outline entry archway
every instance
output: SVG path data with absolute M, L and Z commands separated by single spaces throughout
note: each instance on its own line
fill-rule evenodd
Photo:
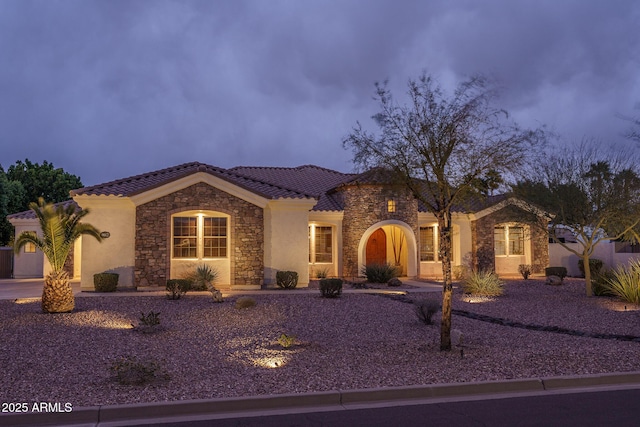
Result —
M 417 242 L 415 234 L 412 228 L 407 224 L 401 221 L 395 220 L 385 220 L 377 223 L 368 228 L 363 234 L 360 240 L 358 248 L 358 271 L 362 271 L 367 262 L 367 245 L 370 239 L 375 232 L 385 226 L 395 226 L 401 229 L 406 239 L 407 261 L 407 268 L 406 275 L 409 277 L 418 277 L 417 248 Z M 387 260 L 386 254 L 383 263 Z

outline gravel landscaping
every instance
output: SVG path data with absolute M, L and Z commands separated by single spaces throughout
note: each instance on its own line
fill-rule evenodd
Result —
M 0 402 L 69 402 L 75 407 L 96 405 L 226 397 L 395 386 L 634 371 L 640 371 L 640 342 L 587 337 L 519 328 L 453 315 L 453 327 L 462 333 L 462 345 L 449 352 L 439 352 L 439 315 L 434 316 L 435 326 L 420 324 L 410 302 L 426 298 L 439 299 L 440 293 L 418 293 L 409 288 L 407 296 L 398 297 L 346 292 L 338 299 L 321 299 L 319 293 L 297 294 L 286 293 L 252 295 L 257 305 L 239 310 L 234 305 L 239 296 L 228 296 L 222 304 L 213 303 L 207 295 L 188 295 L 174 302 L 161 296 L 78 296 L 74 314 L 41 315 L 38 300 L 0 301 Z M 640 312 L 637 307 L 608 298 L 586 298 L 583 280 L 567 279 L 561 287 L 546 286 L 543 280 L 511 281 L 505 287 L 505 296 L 478 302 L 454 291 L 454 309 L 530 325 L 550 326 L 596 334 L 640 336 Z M 157 379 L 145 385 L 128 385 L 118 382 L 110 368 L 124 357 L 150 366 Z M 160 312 L 160 330 L 148 334 L 132 328 L 142 313 Z M 297 337 L 293 346 L 285 349 L 277 342 L 282 333 Z

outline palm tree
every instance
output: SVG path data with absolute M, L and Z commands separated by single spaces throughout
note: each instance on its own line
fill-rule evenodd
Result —
M 23 232 L 16 239 L 14 245 L 15 252 L 19 253 L 20 249 L 30 242 L 43 252 L 50 264 L 52 269 L 45 279 L 42 298 L 42 310 L 46 313 L 61 313 L 73 311 L 75 303 L 68 273 L 64 270 L 64 266 L 75 240 L 84 234 L 91 235 L 99 241 L 102 240 L 100 233 L 94 226 L 79 221 L 90 212 L 86 209 L 79 209 L 73 204 L 66 205 L 46 203 L 43 198 L 39 198 L 38 203 L 32 203 L 28 206 L 37 216 L 42 232 L 42 237 L 38 237 L 35 232 Z

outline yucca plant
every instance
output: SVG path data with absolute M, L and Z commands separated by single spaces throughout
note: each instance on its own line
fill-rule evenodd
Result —
M 45 278 L 42 297 L 42 310 L 46 313 L 59 313 L 72 311 L 76 307 L 68 273 L 64 270 L 64 266 L 75 241 L 82 235 L 89 235 L 102 242 L 101 234 L 93 225 L 82 223 L 81 219 L 90 212 L 86 209 L 78 209 L 73 203 L 66 206 L 46 203 L 43 198 L 39 198 L 37 203 L 32 203 L 28 206 L 35 213 L 42 231 L 42 237 L 31 231 L 22 233 L 15 238 L 14 249 L 17 254 L 26 244 L 31 243 L 43 252 L 51 266 L 51 271 Z
M 489 297 L 502 295 L 503 291 L 503 284 L 497 275 L 497 274 L 491 271 L 471 271 L 462 283 L 462 288 L 464 293 L 479 296 Z
M 609 292 L 626 302 L 637 304 L 640 304 L 640 260 L 632 260 L 627 267 L 620 266 L 613 271 L 612 277 L 606 278 L 605 285 Z

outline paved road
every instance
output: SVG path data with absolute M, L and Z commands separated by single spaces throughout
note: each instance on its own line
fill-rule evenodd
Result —
M 432 403 L 420 405 L 369 408 L 337 411 L 212 420 L 180 423 L 160 424 L 164 427 L 182 427 L 186 426 L 199 427 L 213 426 L 218 427 L 290 427 L 351 426 L 382 427 L 390 426 L 469 427 L 481 426 L 502 427 L 567 426 L 596 427 L 612 426 L 621 427 L 635 427 L 640 425 L 637 403 L 640 399 L 640 388 L 627 390 L 593 391 L 576 393 L 506 398 L 487 400 L 476 400 L 442 403 Z

